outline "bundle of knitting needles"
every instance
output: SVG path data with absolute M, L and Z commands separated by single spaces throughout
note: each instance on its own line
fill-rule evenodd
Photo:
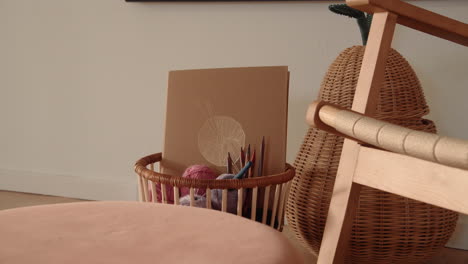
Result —
M 254 177 L 263 176 L 265 149 L 265 137 L 262 137 L 262 142 L 260 148 L 260 156 L 258 159 L 258 167 L 256 161 L 256 151 L 254 147 L 252 151 L 250 143 L 246 148 L 241 147 L 240 152 L 240 156 L 239 160 L 235 162 L 232 160 L 231 153 L 228 153 L 227 160 L 227 174 L 236 174 L 235 179 L 250 178 Z M 255 174 L 255 168 L 257 167 L 257 171 Z

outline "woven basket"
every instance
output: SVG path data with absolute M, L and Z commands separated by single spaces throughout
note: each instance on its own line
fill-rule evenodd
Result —
M 436 251 L 443 247 L 453 233 L 458 215 L 451 211 L 363 186 L 360 196 L 359 207 L 353 226 L 351 244 L 351 259 L 347 259 L 347 263 L 420 263 L 432 257 Z M 343 138 L 310 127 L 295 161 L 296 176 L 293 180 L 287 206 L 287 219 L 298 238 L 317 255 L 320 246 L 343 144 Z M 385 80 L 380 92 L 380 99 L 375 117 L 392 123 L 427 132 L 437 132 L 433 122 L 422 118 L 429 112 L 420 83 L 409 63 L 396 51 L 392 49 L 388 58 L 385 73 Z M 321 87 L 319 99 L 347 108 L 351 107 L 365 49 L 363 46 L 354 46 L 343 51 L 329 68 Z
M 190 205 L 194 206 L 195 202 L 194 194 L 200 189 L 206 190 L 207 197 L 206 208 L 212 209 L 212 205 L 210 197 L 211 191 L 217 189 L 222 191 L 222 206 L 220 209 L 225 212 L 227 211 L 227 193 L 237 190 L 238 197 L 245 197 L 245 199 L 239 199 L 236 207 L 234 210 L 237 214 L 268 225 L 282 231 L 285 209 L 285 205 L 289 192 L 291 181 L 295 174 L 295 169 L 287 163 L 285 172 L 276 175 L 264 176 L 239 180 L 235 179 L 221 180 L 195 179 L 169 175 L 156 172 L 154 165 L 162 160 L 162 153 L 157 153 L 142 158 L 135 163 L 135 171 L 138 177 L 140 200 L 144 202 L 156 202 L 179 204 L 180 195 L 182 188 L 188 188 L 190 191 Z M 173 199 L 168 199 L 169 193 L 167 190 L 172 190 Z M 163 198 L 158 201 L 157 197 Z

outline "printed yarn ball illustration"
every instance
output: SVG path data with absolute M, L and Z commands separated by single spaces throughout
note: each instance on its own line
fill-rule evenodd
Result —
M 226 162 L 227 152 L 231 153 L 232 160 L 236 162 L 239 158 L 239 150 L 245 143 L 245 133 L 240 123 L 231 117 L 225 116 L 213 116 L 205 121 L 198 133 L 198 144 L 199 150 L 202 155 L 207 161 L 216 166 L 225 166 Z

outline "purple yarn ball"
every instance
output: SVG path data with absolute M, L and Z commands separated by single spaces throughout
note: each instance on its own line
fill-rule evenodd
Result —
M 205 208 L 206 208 L 206 197 L 198 195 L 194 195 L 194 207 Z M 186 196 L 181 197 L 179 201 L 179 204 L 183 206 L 190 206 L 190 195 L 186 195 Z
M 232 189 L 234 190 L 228 190 L 227 195 L 227 212 L 235 214 L 237 214 L 238 191 L 237 189 L 236 189 Z M 212 208 L 217 210 L 221 210 L 222 208 L 222 189 L 213 189 L 212 191 L 211 189 L 211 194 Z M 235 175 L 233 174 L 223 174 L 219 176 L 218 175 L 217 179 L 233 179 Z M 243 194 L 243 200 L 245 197 L 245 191 Z

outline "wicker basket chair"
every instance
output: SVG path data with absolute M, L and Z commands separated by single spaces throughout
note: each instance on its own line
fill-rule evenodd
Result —
M 448 241 L 455 228 L 458 214 L 445 209 L 367 187 L 363 187 L 360 194 L 358 210 L 353 225 L 351 237 L 351 263 L 418 263 L 429 258 Z M 295 161 L 296 176 L 293 180 L 287 206 L 287 219 L 298 239 L 316 255 L 319 251 L 341 154 L 344 138 L 310 127 Z M 419 80 L 408 62 L 396 51 L 391 49 L 388 55 L 385 71 L 385 78 L 380 89 L 379 101 L 374 116 L 382 120 L 417 130 L 436 133 L 434 122 L 423 118 L 429 112 Z M 351 109 L 365 50 L 365 46 L 354 46 L 343 51 L 331 65 L 322 83 L 318 99 Z

